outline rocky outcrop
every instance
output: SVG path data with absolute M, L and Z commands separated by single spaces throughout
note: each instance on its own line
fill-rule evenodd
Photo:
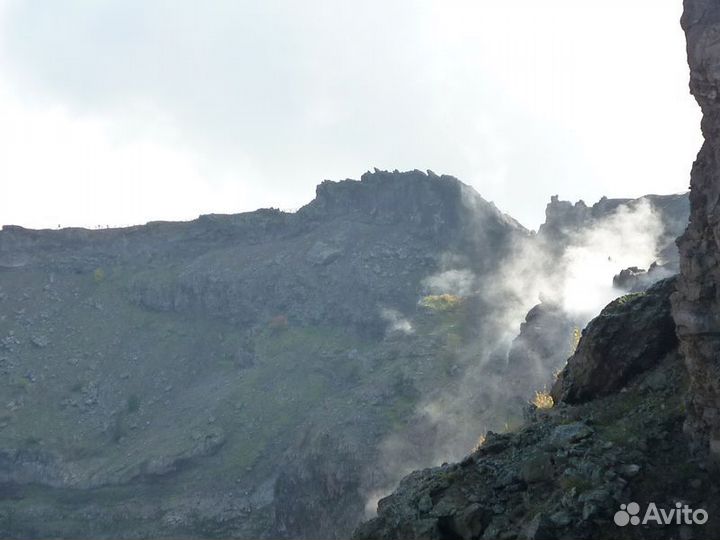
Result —
M 685 375 L 680 356 L 675 351 L 653 368 L 641 374 L 621 392 L 573 406 L 562 403 L 549 410 L 538 410 L 530 423 L 517 433 L 489 434 L 479 448 L 460 462 L 415 472 L 404 478 L 395 492 L 378 503 L 378 516 L 359 527 L 354 536 L 356 540 L 412 539 L 462 540 L 518 538 L 522 539 L 561 538 L 573 539 L 714 538 L 720 531 L 720 522 L 714 515 L 719 510 L 712 476 L 688 452 L 682 431 L 682 394 L 685 388 Z M 691 508 L 703 508 L 711 517 L 705 525 L 665 525 L 621 528 L 612 519 L 622 505 L 635 500 L 645 506 L 650 500 L 664 510 L 673 509 L 680 499 Z
M 678 242 L 681 259 L 681 274 L 678 284 L 678 291 L 673 300 L 673 312 L 691 382 L 688 401 L 687 431 L 698 444 L 699 448 L 720 457 L 720 299 L 718 292 L 720 273 L 720 98 L 720 5 L 714 0 L 685 0 L 685 9 L 682 19 L 682 25 L 687 37 L 687 52 L 690 69 L 690 89 L 702 110 L 702 131 L 705 141 L 691 170 L 691 214 L 689 226 Z
M 602 197 L 598 202 L 589 207 L 582 199 L 574 204 L 568 201 L 560 200 L 558 196 L 552 196 L 546 207 L 545 221 L 538 230 L 538 236 L 553 246 L 561 248 L 572 240 L 573 236 L 590 228 L 623 208 L 631 210 L 637 209 L 641 204 L 646 204 L 659 217 L 663 230 L 658 241 L 661 263 L 677 263 L 677 258 L 674 240 L 685 229 L 689 213 L 688 194 L 654 195 L 650 194 L 636 199 L 626 199 Z
M 373 445 L 368 445 L 373 430 L 367 426 L 347 425 L 336 427 L 334 431 L 309 432 L 299 441 L 298 445 L 287 453 L 280 469 L 274 489 L 275 508 L 275 531 L 278 536 L 296 538 L 348 538 L 364 511 L 365 501 L 362 491 L 363 477 L 368 463 L 375 457 Z
M 633 266 L 622 270 L 618 274 L 613 277 L 613 286 L 618 290 L 630 293 L 642 292 L 658 281 L 667 278 L 677 273 L 678 269 L 678 260 L 670 263 L 664 264 L 652 263 L 647 270 Z
M 578 403 L 617 392 L 627 384 L 632 377 L 647 370 L 657 364 L 671 351 L 677 347 L 677 339 L 674 332 L 674 324 L 670 311 L 670 296 L 675 288 L 675 278 L 670 278 L 656 283 L 645 292 L 624 296 L 612 302 L 594 319 L 585 328 L 576 350 L 559 376 L 552 389 L 552 396 L 556 402 Z
M 509 351 L 506 370 L 503 375 L 507 383 L 507 390 L 514 395 L 517 401 L 524 404 L 534 392 L 550 385 L 553 374 L 564 366 L 574 347 L 573 338 L 574 332 L 579 332 L 574 321 L 565 313 L 560 305 L 544 302 L 533 307 L 528 313 L 525 320 L 521 325 L 519 335 L 514 339 Z

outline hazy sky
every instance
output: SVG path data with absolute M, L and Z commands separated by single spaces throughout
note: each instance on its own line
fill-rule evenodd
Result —
M 36 227 L 122 225 L 157 219 L 191 219 L 202 213 L 243 211 L 265 206 L 295 209 L 313 198 L 315 185 L 324 179 L 358 178 L 367 169 L 428 169 L 457 176 L 532 229 L 540 223 L 550 194 L 593 202 L 601 196 L 633 196 L 684 191 L 688 186 L 689 170 L 700 143 L 698 109 L 688 93 L 683 35 L 679 27 L 682 0 L 490 0 L 302 0 L 214 0 L 210 2 L 134 0 L 0 0 L 0 222 Z

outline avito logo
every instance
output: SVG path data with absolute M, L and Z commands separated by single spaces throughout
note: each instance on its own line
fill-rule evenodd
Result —
M 640 514 L 641 506 L 635 502 L 630 503 L 620 505 L 620 510 L 615 513 L 614 518 L 615 524 L 622 527 L 629 525 L 649 524 L 666 525 L 679 525 L 683 524 L 690 525 L 702 525 L 706 523 L 708 519 L 708 514 L 706 510 L 702 509 L 693 509 L 679 502 L 675 504 L 675 508 L 668 510 L 662 508 L 658 508 L 656 504 L 651 501 L 648 505 L 641 519 Z

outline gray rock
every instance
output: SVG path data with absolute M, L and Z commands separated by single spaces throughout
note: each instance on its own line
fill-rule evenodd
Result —
M 620 390 L 634 377 L 656 365 L 677 346 L 674 323 L 670 310 L 670 296 L 675 289 L 675 278 L 670 278 L 656 283 L 645 292 L 619 298 L 602 310 L 601 314 L 590 322 L 585 329 L 576 350 L 554 384 L 551 393 L 555 402 L 579 403 Z
M 592 502 L 586 502 L 583 506 L 582 516 L 583 520 L 588 520 L 592 517 L 598 513 L 598 505 Z
M 524 462 L 521 468 L 521 475 L 523 480 L 528 484 L 547 481 L 553 479 L 554 468 L 551 456 L 543 452 L 542 454 L 536 455 Z
M 686 231 L 678 240 L 681 263 L 681 271 L 676 293 L 673 297 L 673 314 L 691 381 L 688 399 L 687 431 L 702 451 L 720 458 L 720 416 L 706 417 L 705 410 L 720 408 L 720 385 L 710 381 L 720 381 L 720 298 L 717 293 L 720 281 L 720 238 L 718 196 L 720 137 L 720 103 L 717 98 L 720 91 L 720 49 L 718 45 L 717 3 L 709 0 L 685 0 L 681 23 L 687 37 L 687 54 L 690 71 L 690 89 L 702 111 L 702 132 L 705 139 L 691 170 L 691 217 Z
M 641 469 L 641 466 L 636 464 L 628 464 L 621 467 L 620 472 L 621 475 L 627 478 L 631 478 L 637 476 Z
M 553 532 L 552 524 L 548 518 L 543 514 L 537 514 L 532 520 L 524 529 L 519 537 L 523 540 L 552 540 L 556 537 Z
M 342 249 L 327 244 L 321 241 L 318 241 L 307 251 L 307 259 L 313 264 L 323 266 L 330 264 L 342 255 Z
M 560 510 L 549 517 L 550 521 L 555 525 L 559 527 L 565 527 L 573 522 L 573 516 L 568 512 L 564 510 Z
M 607 489 L 603 488 L 592 489 L 581 494 L 577 499 L 581 502 L 593 502 L 602 504 L 606 503 L 611 500 L 611 494 Z
M 548 444 L 557 448 L 562 448 L 574 443 L 576 443 L 589 436 L 593 433 L 592 429 L 584 423 L 580 422 L 574 422 L 568 424 L 560 425 L 554 428 L 548 440 Z
M 49 340 L 46 336 L 40 335 L 35 335 L 30 338 L 30 342 L 35 346 L 39 348 L 44 348 L 48 346 L 49 344 Z
M 461 538 L 471 540 L 469 539 L 479 538 L 489 523 L 491 515 L 492 514 L 478 504 L 472 504 L 453 515 L 449 521 L 449 528 Z
M 432 509 L 433 505 L 431 498 L 428 494 L 424 494 L 418 502 L 418 510 L 422 513 L 428 513 Z

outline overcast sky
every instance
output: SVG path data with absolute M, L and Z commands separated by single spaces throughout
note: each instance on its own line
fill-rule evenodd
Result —
M 160 219 L 191 219 L 200 214 L 235 212 L 270 206 L 293 210 L 313 199 L 315 185 L 324 179 L 358 178 L 367 169 L 428 169 L 457 176 L 530 228 L 538 227 L 551 194 L 591 203 L 602 197 L 686 191 L 691 163 L 700 145 L 699 112 L 688 92 L 683 36 L 679 26 L 682 0 L 490 0 L 302 0 L 216 0 L 209 2 L 182 0 L 0 0 L 0 222 L 35 227 L 125 225 Z

